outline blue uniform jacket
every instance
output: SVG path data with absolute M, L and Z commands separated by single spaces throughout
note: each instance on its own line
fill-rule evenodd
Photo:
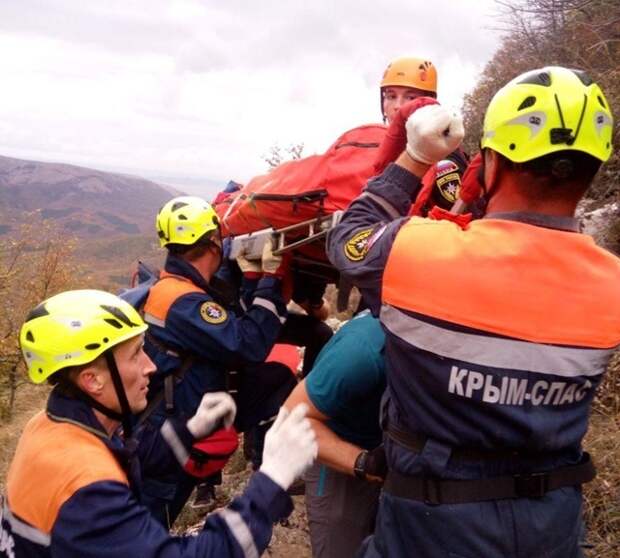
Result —
M 244 299 L 248 301 L 247 310 L 239 315 L 218 302 L 210 292 L 209 286 L 193 266 L 170 253 L 165 265 L 165 272 L 174 277 L 161 280 L 150 292 L 145 307 L 145 321 L 150 324 L 144 348 L 157 367 L 157 371 L 152 379 L 149 392 L 153 396 L 163 389 L 163 379 L 180 368 L 185 358 L 192 357 L 191 365 L 174 389 L 174 416 L 185 420 L 194 414 L 205 392 L 225 390 L 225 371 L 239 368 L 245 363 L 262 363 L 274 344 L 286 315 L 286 309 L 280 293 L 280 280 L 272 276 L 244 284 Z M 141 458 L 145 476 L 163 478 L 167 476 L 159 463 L 163 445 L 160 436 L 160 428 L 167 417 L 162 404 L 148 420 L 142 437 Z M 173 281 L 188 291 L 175 298 L 174 294 L 158 307 L 158 284 Z
M 292 509 L 290 497 L 262 473 L 255 474 L 244 494 L 233 501 L 229 506 L 210 515 L 198 536 L 172 536 L 139 503 L 133 490 L 135 479 L 127 470 L 132 457 L 117 436 L 109 438 L 86 403 L 64 397 L 52 392 L 46 413 L 39 413 L 27 425 L 20 441 L 7 478 L 6 495 L 0 515 L 0 556 L 11 558 L 18 557 L 99 558 L 129 556 L 144 558 L 159 557 L 256 557 L 262 553 L 270 540 L 273 522 L 288 515 Z

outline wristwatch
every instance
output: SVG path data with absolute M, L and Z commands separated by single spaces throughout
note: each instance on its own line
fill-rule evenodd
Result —
M 366 467 L 368 455 L 368 450 L 364 450 L 360 452 L 355 461 L 353 470 L 354 474 L 357 478 L 362 480 L 366 480 Z

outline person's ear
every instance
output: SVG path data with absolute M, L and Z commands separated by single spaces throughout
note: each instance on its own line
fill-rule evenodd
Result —
M 487 194 L 491 192 L 498 179 L 500 168 L 500 162 L 499 155 L 491 149 L 485 149 L 483 154 L 484 160 L 484 183 Z
M 101 395 L 106 384 L 107 379 L 103 369 L 93 362 L 92 365 L 87 366 L 80 371 L 76 379 L 76 383 L 79 388 L 86 393 L 92 396 Z

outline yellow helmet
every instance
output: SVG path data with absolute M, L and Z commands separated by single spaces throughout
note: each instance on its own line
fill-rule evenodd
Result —
M 436 93 L 437 91 L 437 74 L 436 69 L 432 62 L 420 58 L 408 57 L 403 57 L 393 60 L 387 67 L 385 71 L 380 85 L 381 89 L 391 86 L 399 86 L 415 88 Z
M 489 104 L 484 121 L 481 148 L 490 148 L 516 163 L 526 162 L 558 151 L 573 150 L 584 152 L 604 162 L 611 156 L 613 119 L 607 100 L 598 85 L 583 71 L 551 66 L 527 72 L 515 78 L 497 92 Z
M 219 217 L 211 205 L 201 198 L 193 196 L 181 196 L 173 199 L 166 203 L 159 211 L 156 220 L 156 227 L 161 247 L 173 244 L 191 245 L 198 241 L 205 234 L 219 229 Z
M 29 313 L 20 331 L 20 346 L 27 365 L 30 379 L 35 383 L 41 383 L 55 373 L 64 368 L 86 364 L 93 361 L 110 348 L 146 331 L 147 326 L 137 311 L 128 303 L 116 296 L 106 292 L 95 290 L 76 290 L 61 293 L 42 302 Z

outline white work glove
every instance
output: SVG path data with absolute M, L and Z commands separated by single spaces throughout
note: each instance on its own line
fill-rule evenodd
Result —
M 452 114 L 440 105 L 435 104 L 425 106 L 415 111 L 408 119 L 406 123 L 407 139 L 407 153 L 415 160 L 425 164 L 431 165 L 443 159 L 459 146 L 464 136 L 464 130 L 461 118 Z
M 262 271 L 261 260 L 249 260 L 245 257 L 245 253 L 241 252 L 236 259 L 238 265 L 243 274 L 249 273 L 253 273 L 260 274 Z
M 262 271 L 266 274 L 282 277 L 285 273 L 286 270 L 282 255 L 274 255 L 273 252 L 274 248 L 272 239 L 265 243 L 262 254 Z
M 224 392 L 211 392 L 204 395 L 194 416 L 189 419 L 186 424 L 187 428 L 196 439 L 200 439 L 208 436 L 221 427 L 228 428 L 233 424 L 236 413 L 236 406 L 234 401 L 228 393 Z
M 288 489 L 296 478 L 305 472 L 312 464 L 316 458 L 318 450 L 315 434 L 306 415 L 308 411 L 308 406 L 301 402 L 290 413 L 282 406 L 275 422 L 266 434 L 264 443 L 263 460 L 260 471 L 269 477 L 284 490 Z

